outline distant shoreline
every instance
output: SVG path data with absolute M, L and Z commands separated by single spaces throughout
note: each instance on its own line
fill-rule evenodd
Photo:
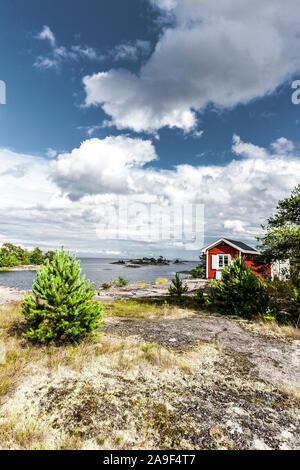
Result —
M 173 260 L 168 260 L 161 256 L 158 258 L 147 258 L 147 257 L 131 259 L 120 259 L 117 261 L 110 262 L 110 264 L 118 265 L 122 265 L 131 268 L 137 268 L 147 266 L 166 266 L 174 264 L 176 265 L 181 264 L 185 264 L 187 261 L 177 259 Z
M 31 271 L 38 271 L 42 268 L 41 267 L 40 265 L 15 265 L 17 266 L 9 267 L 4 267 L 0 268 L 0 272 L 14 272 Z

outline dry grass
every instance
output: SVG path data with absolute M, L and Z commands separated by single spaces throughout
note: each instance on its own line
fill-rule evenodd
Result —
M 20 321 L 22 320 L 21 309 L 21 304 L 19 303 L 11 303 L 13 304 L 1 305 L 0 306 L 0 330 L 5 328 L 9 328 L 11 326 L 13 322 Z
M 113 369 L 128 370 L 137 366 L 143 367 L 150 363 L 162 369 L 173 367 L 178 367 L 183 370 L 190 370 L 190 357 L 176 356 L 167 349 L 155 344 L 148 344 L 137 338 L 129 338 L 116 335 L 100 335 L 98 340 L 94 341 L 88 340 L 82 341 L 77 347 L 71 346 L 43 346 L 35 345 L 25 340 L 21 335 L 21 324 L 22 318 L 19 305 L 0 306 L 0 340 L 3 351 L 4 364 L 0 364 L 0 399 L 17 385 L 21 377 L 29 373 L 33 366 L 44 367 L 52 370 L 61 366 L 66 366 L 80 371 L 89 363 L 99 359 L 108 364 Z M 128 301 L 116 300 L 105 307 L 107 316 L 134 317 L 174 315 L 182 315 L 176 307 L 172 308 L 165 305 L 160 306 L 134 301 Z M 20 331 L 15 331 L 12 325 L 18 325 Z
M 110 302 L 103 302 L 105 314 L 105 316 L 111 316 L 131 318 L 149 318 L 167 316 L 177 318 L 182 318 L 185 314 L 189 314 L 193 311 L 188 309 L 183 309 L 177 306 L 171 305 L 166 301 L 162 302 L 146 301 L 142 299 L 138 300 L 128 300 L 120 298 Z
M 147 371 L 147 381 L 155 382 L 163 376 L 173 378 L 191 374 L 204 363 L 208 365 L 214 363 L 219 353 L 214 346 L 207 344 L 201 345 L 185 353 L 177 354 L 154 343 L 145 343 L 142 339 L 117 335 L 100 335 L 96 341 L 87 340 L 77 346 L 43 347 L 29 343 L 10 327 L 14 324 L 20 322 L 20 306 L 0 308 L 0 323 L 3 328 L 1 332 L 1 339 L 6 348 L 6 362 L 0 366 L 0 395 L 1 399 L 0 418 L 0 449 L 69 449 L 94 448 L 132 448 L 132 442 L 135 438 L 136 431 L 116 429 L 112 436 L 109 431 L 110 426 L 107 422 L 103 433 L 93 433 L 93 440 L 89 441 L 89 433 L 81 422 L 81 416 L 85 416 L 84 420 L 93 428 L 90 414 L 98 409 L 98 398 L 94 396 L 96 388 L 101 388 L 102 377 L 111 376 L 106 385 L 116 391 L 120 380 L 129 380 L 132 384 L 142 371 Z M 37 409 L 37 390 L 47 389 L 48 396 L 43 407 L 53 406 L 55 410 L 49 414 L 40 415 L 41 410 Z M 60 408 L 55 408 L 57 403 L 65 393 L 72 395 L 72 401 L 64 403 L 66 426 L 55 424 L 53 420 L 60 421 L 60 415 L 64 413 Z M 111 393 L 103 396 L 109 409 L 116 400 Z M 139 445 L 146 448 L 147 425 Z M 77 384 L 69 389 L 64 380 Z M 79 425 L 74 417 L 78 415 Z M 52 393 L 56 394 L 51 402 Z
M 14 305 L 2 306 L 0 308 L 0 341 L 2 345 L 2 360 L 0 364 L 0 404 L 1 402 L 1 397 L 7 393 L 11 388 L 15 387 L 18 382 L 20 377 L 26 370 L 27 364 L 32 362 L 34 359 L 32 352 L 33 352 L 33 348 L 25 343 L 22 339 L 14 337 L 10 335 L 10 329 L 12 325 L 21 321 L 20 304 L 12 304 Z
M 260 323 L 260 330 L 262 334 L 264 333 L 269 334 L 267 333 L 274 334 L 275 337 L 280 338 L 289 338 L 295 340 L 300 340 L 300 329 L 295 327 L 292 325 L 281 325 L 277 323 L 274 321 L 270 321 L 265 323 Z
M 47 429 L 40 423 L 35 420 L 30 420 L 27 418 L 20 420 L 20 415 L 11 415 L 5 419 L 0 419 L 0 441 L 4 449 L 9 449 L 12 444 L 14 448 L 25 450 L 42 450 L 46 449 L 47 437 Z
M 283 382 L 280 386 L 280 388 L 282 391 L 284 393 L 291 399 L 295 402 L 300 406 L 300 388 L 299 386 L 283 384 Z
M 111 333 L 101 334 L 94 340 L 83 341 L 77 346 L 39 346 L 31 344 L 20 335 L 22 320 L 19 305 L 0 307 L 0 340 L 5 345 L 6 361 L 0 365 L 0 449 L 191 449 L 204 448 L 219 449 L 244 448 L 251 445 L 251 432 L 271 436 L 277 446 L 276 434 L 280 426 L 287 427 L 293 422 L 293 407 L 288 404 L 284 413 L 271 406 L 273 402 L 284 402 L 288 396 L 295 401 L 299 399 L 299 390 L 285 388 L 285 399 L 270 386 L 255 378 L 251 373 L 251 366 L 243 356 L 228 354 L 213 343 L 202 342 L 185 350 L 176 350 L 151 342 L 147 343 L 141 337 Z M 158 318 L 162 317 L 175 318 L 191 315 L 191 311 L 174 306 L 151 302 L 118 300 L 105 304 L 105 314 L 107 322 L 121 321 L 115 317 L 135 317 Z M 239 434 L 236 429 L 248 427 L 245 432 Z M 263 420 L 268 427 L 259 429 Z M 233 406 L 240 411 L 236 413 Z

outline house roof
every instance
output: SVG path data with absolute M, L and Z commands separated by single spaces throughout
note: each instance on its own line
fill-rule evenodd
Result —
M 228 239 L 224 239 L 226 240 L 237 246 L 243 251 L 253 251 L 257 253 L 259 252 L 254 248 L 253 248 L 246 244 L 242 242 Z
M 242 242 L 230 239 L 225 238 L 221 238 L 207 246 L 202 249 L 202 252 L 205 252 L 210 249 L 222 242 L 224 242 L 244 253 L 254 254 L 258 254 L 259 253 L 257 250 Z

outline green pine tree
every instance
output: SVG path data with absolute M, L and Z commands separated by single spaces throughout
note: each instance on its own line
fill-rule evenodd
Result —
M 226 314 L 240 316 L 248 318 L 257 317 L 265 314 L 269 305 L 269 298 L 267 290 L 264 285 L 260 280 L 247 265 L 244 261 L 237 256 L 233 261 L 231 265 L 223 267 L 222 278 L 220 281 L 215 281 L 215 287 L 211 289 L 211 293 L 208 297 L 207 303 L 209 307 L 215 307 L 220 311 Z
M 188 288 L 186 284 L 183 285 L 183 281 L 180 278 L 179 273 L 176 273 L 175 275 L 175 279 L 172 280 L 172 283 L 169 288 L 169 294 L 170 296 L 179 300 L 181 299 L 183 294 L 187 292 Z
M 91 334 L 96 329 L 102 326 L 101 318 L 103 311 L 102 305 L 94 300 L 95 292 L 90 282 L 85 280 L 84 276 L 80 278 L 81 269 L 80 264 L 75 255 L 70 259 L 69 252 L 65 254 L 63 246 L 60 252 L 56 251 L 52 262 L 47 261 L 46 265 L 41 268 L 33 285 L 33 294 L 25 296 L 22 307 L 22 312 L 25 317 L 29 330 L 23 335 L 33 341 L 47 344 L 69 342 L 77 342 L 82 338 Z
M 300 184 L 294 188 L 294 189 L 289 197 L 278 202 L 277 211 L 274 215 L 269 218 L 266 225 L 261 226 L 266 231 L 265 235 L 261 237 L 257 237 L 260 243 L 259 249 L 261 253 L 256 260 L 256 264 L 271 263 L 277 260 L 290 260 L 290 274 L 291 280 L 294 286 L 300 289 Z

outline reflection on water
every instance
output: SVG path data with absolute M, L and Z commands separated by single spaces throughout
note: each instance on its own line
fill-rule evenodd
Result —
M 86 278 L 93 282 L 95 287 L 98 288 L 102 282 L 111 282 L 116 276 L 120 276 L 133 283 L 143 281 L 154 281 L 158 278 L 164 277 L 171 280 L 174 277 L 176 272 L 185 271 L 189 271 L 198 265 L 198 261 L 193 262 L 188 261 L 183 264 L 174 264 L 158 266 L 142 266 L 138 268 L 129 268 L 123 265 L 110 264 L 114 260 L 110 259 L 90 258 L 82 258 L 81 261 L 82 274 L 85 274 Z M 31 289 L 33 281 L 36 277 L 36 272 L 28 271 L 22 272 L 0 272 L 0 285 L 4 286 L 15 287 L 22 289 Z

